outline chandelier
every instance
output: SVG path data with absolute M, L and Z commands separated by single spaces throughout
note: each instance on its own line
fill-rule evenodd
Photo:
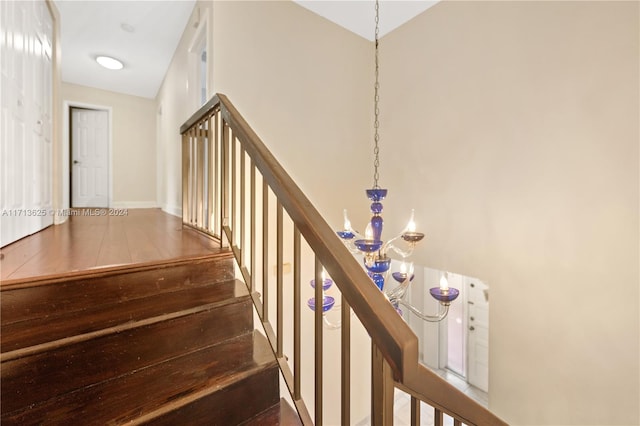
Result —
M 382 238 L 383 225 L 384 221 L 381 215 L 383 208 L 382 202 L 389 192 L 379 186 L 379 89 L 379 1 L 375 0 L 375 73 L 374 96 L 374 140 L 373 187 L 366 190 L 366 196 L 371 202 L 370 209 L 372 216 L 362 235 L 353 229 L 345 209 L 343 229 L 336 233 L 354 255 L 362 255 L 364 265 L 371 280 L 384 294 L 400 315 L 402 312 L 401 305 L 423 320 L 434 322 L 440 321 L 446 317 L 450 303 L 458 297 L 459 290 L 448 286 L 447 272 L 442 274 L 439 287 L 434 287 L 429 290 L 431 296 L 440 302 L 440 309 L 436 315 L 427 315 L 410 304 L 404 297 L 414 276 L 412 263 L 408 264 L 403 260 L 398 271 L 390 273 L 392 261 L 390 256 L 391 250 L 404 259 L 410 257 L 418 243 L 424 239 L 424 233 L 417 232 L 413 209 L 407 226 L 401 233 L 385 242 Z M 324 314 L 334 307 L 335 299 L 325 294 L 334 282 L 322 272 L 322 310 Z M 389 279 L 389 274 L 398 284 L 393 288 L 389 288 L 385 285 Z M 315 310 L 315 298 L 310 298 L 307 303 L 310 309 Z M 310 285 L 315 288 L 315 280 L 311 280 Z M 331 327 L 332 326 L 325 318 L 325 322 Z

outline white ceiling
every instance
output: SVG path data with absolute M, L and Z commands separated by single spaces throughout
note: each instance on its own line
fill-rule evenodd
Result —
M 61 15 L 62 81 L 149 98 L 155 98 L 178 43 L 193 9 L 195 0 L 165 1 L 116 1 L 112 0 L 90 1 L 56 0 L 55 3 Z M 107 70 L 96 63 L 94 58 L 99 55 L 108 55 L 118 59 L 124 63 L 124 69 L 117 71 Z M 121 28 L 122 24 L 130 25 L 135 31 L 128 32 Z
M 371 41 L 374 41 L 375 25 L 374 21 L 375 15 L 375 6 L 374 1 L 368 0 L 293 0 L 298 4 L 319 15 Z M 382 37 L 405 23 L 437 3 L 440 0 L 379 0 L 379 37 Z
M 62 81 L 148 98 L 155 98 L 194 6 L 195 0 L 165 0 L 159 1 L 137 0 L 55 0 L 61 19 L 62 71 Z M 369 40 L 374 39 L 374 2 L 370 0 L 299 0 L 298 4 Z M 396 28 L 421 13 L 437 2 L 424 0 L 381 0 L 380 5 L 380 37 Z M 103 68 L 94 61 L 97 55 L 112 56 L 124 62 L 124 70 L 112 71 Z M 126 31 L 122 26 L 132 28 L 134 32 Z

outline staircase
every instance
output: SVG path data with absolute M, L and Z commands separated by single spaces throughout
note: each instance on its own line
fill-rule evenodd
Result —
M 261 425 L 300 424 L 297 415 L 287 403 L 280 399 L 278 364 L 266 339 L 254 329 L 252 300 L 244 283 L 234 279 L 233 259 L 229 251 L 210 256 L 161 264 L 89 272 L 37 281 L 5 282 L 0 289 L 1 315 L 1 425 L 64 424 L 102 425 L 109 424 L 223 425 Z

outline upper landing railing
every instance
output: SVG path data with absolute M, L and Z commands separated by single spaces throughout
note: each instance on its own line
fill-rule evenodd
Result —
M 257 310 L 277 358 L 292 398 L 304 424 L 323 424 L 323 414 L 339 409 L 335 405 L 323 410 L 323 355 L 323 316 L 320 308 L 311 313 L 301 299 L 308 286 L 301 287 L 303 273 L 315 278 L 315 283 L 323 282 L 322 271 L 324 267 L 340 291 L 340 335 L 339 366 L 340 418 L 343 425 L 352 424 L 352 371 L 351 348 L 352 334 L 351 309 L 367 331 L 371 342 L 371 393 L 370 423 L 376 425 L 392 425 L 394 416 L 394 386 L 411 395 L 411 425 L 420 425 L 421 404 L 433 407 L 434 425 L 442 425 L 449 415 L 455 425 L 502 425 L 506 423 L 421 364 L 418 358 L 418 338 L 373 283 L 360 265 L 224 94 L 217 94 L 181 127 L 182 149 L 183 222 L 220 239 L 233 250 L 241 273 L 253 295 Z M 323 304 L 322 286 L 317 285 L 313 291 L 317 307 Z M 302 352 L 313 353 L 313 360 L 302 356 Z M 285 257 L 292 259 L 291 275 Z M 362 387 L 359 383 L 357 393 L 362 394 Z

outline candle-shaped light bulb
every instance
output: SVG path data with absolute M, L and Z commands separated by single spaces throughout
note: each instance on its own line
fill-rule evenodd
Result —
M 323 268 L 321 273 L 321 277 L 323 284 L 326 279 L 326 272 L 324 268 Z
M 406 231 L 409 232 L 415 232 L 416 230 L 416 225 L 414 220 L 414 216 L 415 212 L 412 208 L 411 216 L 406 228 Z
M 346 208 L 343 212 L 344 220 L 344 230 L 346 231 L 350 231 L 351 229 L 351 223 L 348 217 Z
M 402 262 L 402 263 L 400 267 L 400 273 L 402 274 L 406 274 L 407 272 L 407 267 L 405 262 Z
M 365 231 L 365 239 L 368 240 L 373 240 L 373 231 L 371 223 L 368 223 L 366 228 Z
M 410 276 L 413 275 L 414 271 L 414 266 L 412 262 L 409 264 L 408 273 Z
M 449 291 L 448 280 L 446 276 L 446 273 L 443 273 L 441 278 L 440 281 L 440 290 L 443 292 Z

